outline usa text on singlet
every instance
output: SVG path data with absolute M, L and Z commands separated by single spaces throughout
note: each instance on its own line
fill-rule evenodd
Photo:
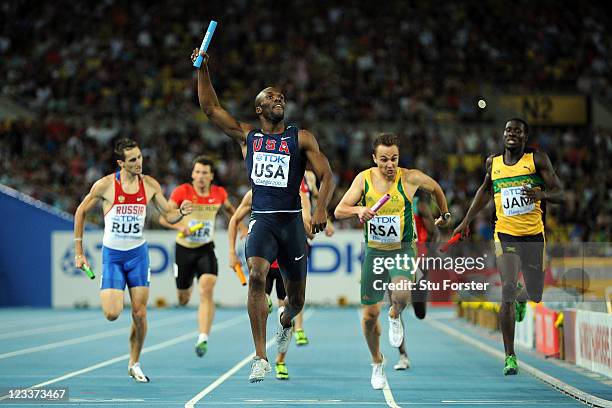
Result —
M 299 194 L 300 186 L 305 171 L 306 159 L 299 147 L 298 135 L 299 131 L 294 125 L 288 125 L 282 134 L 266 134 L 261 130 L 252 130 L 247 136 L 247 147 L 246 162 L 248 175 L 250 179 L 253 193 L 252 210 L 255 213 L 301 212 L 301 203 Z

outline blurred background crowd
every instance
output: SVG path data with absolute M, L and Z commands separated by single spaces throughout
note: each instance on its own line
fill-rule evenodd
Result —
M 485 157 L 500 151 L 504 122 L 475 103 L 486 92 L 531 93 L 546 92 L 582 94 L 612 109 L 610 16 L 601 5 L 582 4 L 569 7 L 563 2 L 521 2 L 511 5 L 501 2 L 399 2 L 370 3 L 254 1 L 200 2 L 181 0 L 156 5 L 141 0 L 74 3 L 62 0 L 44 4 L 20 0 L 0 2 L 0 98 L 28 112 L 0 121 L 0 182 L 72 214 L 94 181 L 115 169 L 112 150 L 115 138 L 129 136 L 140 142 L 145 160 L 145 171 L 158 179 L 168 195 L 174 187 L 190 179 L 191 159 L 204 152 L 216 160 L 216 182 L 226 187 L 236 203 L 249 186 L 238 145 L 209 125 L 197 106 L 196 80 L 188 55 L 198 46 L 211 16 L 220 22 L 210 48 L 210 73 L 222 105 L 241 120 L 256 123 L 253 106 L 254 97 L 265 85 L 280 85 L 289 100 L 286 113 L 289 122 L 313 131 L 330 162 L 338 184 L 334 207 L 356 174 L 372 164 L 370 142 L 378 131 L 395 131 L 401 136 L 401 166 L 419 168 L 439 181 L 446 193 L 456 222 L 460 221 L 483 178 Z M 547 152 L 569 196 L 565 206 L 550 206 L 547 216 L 547 238 L 558 241 L 609 241 L 612 237 L 612 177 L 608 169 L 612 153 L 612 127 L 587 125 L 533 126 L 529 143 Z M 491 238 L 490 211 L 476 221 L 477 239 Z M 101 223 L 103 214 L 91 212 L 92 222 Z M 341 222 L 339 228 L 356 227 L 352 222 Z

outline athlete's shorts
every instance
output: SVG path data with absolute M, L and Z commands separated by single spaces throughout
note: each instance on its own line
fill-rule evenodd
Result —
M 146 243 L 136 248 L 125 251 L 111 249 L 103 246 L 102 251 L 102 257 L 103 267 L 101 279 L 101 289 L 114 289 L 125 290 L 126 283 L 128 288 L 142 286 L 149 287 L 150 283 L 150 271 L 149 262 L 148 245 Z
M 195 276 L 198 280 L 202 274 L 207 274 L 218 275 L 218 262 L 214 250 L 214 243 L 211 242 L 200 247 L 194 248 L 186 248 L 177 243 L 175 246 L 175 255 L 174 274 L 177 289 L 183 290 L 191 287 Z
M 285 300 L 286 296 L 286 293 L 282 276 L 279 268 L 270 268 L 267 275 L 266 280 L 266 286 L 265 291 L 269 296 L 272 292 L 272 288 L 274 284 L 276 288 L 277 299 Z
M 545 240 L 543 233 L 534 235 L 524 236 L 515 236 L 498 232 L 494 233 L 495 241 L 496 257 L 505 254 L 517 254 L 521 260 L 521 269 L 524 274 L 531 271 L 538 272 L 542 272 L 544 268 Z
M 292 281 L 300 281 L 306 278 L 307 269 L 306 238 L 301 212 L 294 213 L 252 213 L 249 225 L 249 231 L 246 241 L 246 258 L 255 257 L 261 257 L 272 263 L 277 258 L 283 278 Z
M 361 303 L 365 305 L 370 305 L 375 304 L 383 300 L 386 290 L 383 284 L 392 282 L 395 277 L 400 276 L 406 277 L 409 281 L 416 282 L 416 271 L 413 270 L 413 265 L 410 259 L 416 258 L 416 251 L 415 246 L 405 243 L 403 249 L 391 250 L 382 250 L 366 247 L 362 264 L 361 279 Z M 398 254 L 401 260 L 399 266 L 396 261 Z M 393 259 L 392 266 L 390 261 L 385 265 L 386 259 Z M 407 265 L 403 260 L 407 259 Z

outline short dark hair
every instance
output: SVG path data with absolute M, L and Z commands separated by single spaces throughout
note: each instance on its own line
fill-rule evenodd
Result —
M 206 165 L 210 166 L 211 172 L 214 173 L 214 164 L 212 160 L 207 156 L 203 155 L 199 155 L 194 159 L 192 168 L 196 166 L 195 165 L 199 163 L 199 164 Z
M 120 139 L 115 143 L 114 154 L 117 160 L 125 160 L 125 150 L 128 150 L 139 147 L 139 144 L 135 140 L 125 137 Z
M 380 133 L 374 140 L 372 144 L 372 148 L 373 154 L 376 154 L 376 150 L 378 146 L 382 145 L 387 146 L 391 146 L 396 145 L 399 149 L 399 138 L 396 134 L 390 133 Z
M 511 118 L 506 121 L 506 123 L 513 121 L 518 122 L 523 124 L 525 134 L 529 134 L 529 126 L 527 122 L 524 119 L 516 117 L 515 118 Z

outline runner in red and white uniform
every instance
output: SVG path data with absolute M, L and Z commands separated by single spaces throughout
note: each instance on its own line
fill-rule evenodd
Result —
M 146 308 L 149 291 L 150 277 L 148 250 L 143 234 L 147 203 L 152 202 L 163 216 L 170 222 L 176 222 L 191 212 L 191 202 L 184 201 L 179 209 L 171 209 L 164 197 L 160 185 L 154 178 L 142 174 L 143 159 L 139 146 L 135 141 L 125 138 L 118 141 L 114 150 L 120 170 L 97 181 L 77 209 L 75 216 L 75 266 L 79 268 L 89 264 L 84 254 L 82 244 L 85 214 L 98 203 L 102 203 L 105 224 L 102 253 L 103 265 L 101 279 L 101 303 L 104 314 L 108 320 L 112 321 L 118 318 L 123 309 L 125 286 L 129 289 L 133 320 L 130 338 L 130 356 L 127 373 L 138 382 L 149 382 L 149 378 L 145 376 L 139 364 L 139 359 L 147 329 Z

